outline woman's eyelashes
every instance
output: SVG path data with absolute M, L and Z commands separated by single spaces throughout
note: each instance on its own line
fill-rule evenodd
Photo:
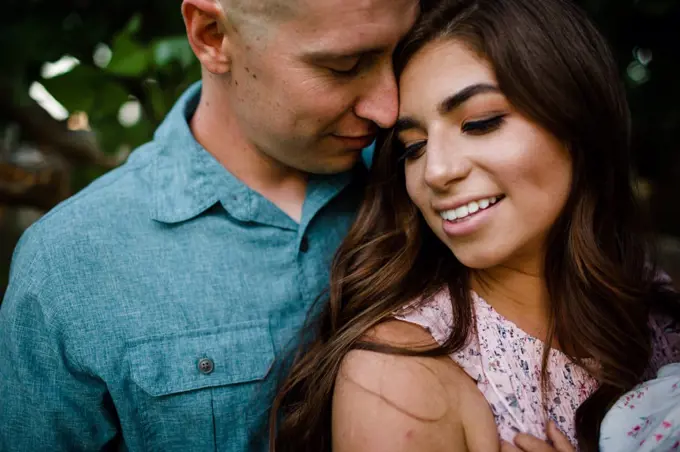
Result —
M 492 117 L 480 120 L 470 121 L 464 122 L 461 126 L 461 131 L 465 134 L 476 136 L 484 135 L 498 130 L 503 124 L 507 115 L 508 114 L 500 114 Z M 402 143 L 403 150 L 399 158 L 400 161 L 405 160 L 411 160 L 420 157 L 424 152 L 427 144 L 427 140 L 420 140 L 407 143 Z
M 472 121 L 467 121 L 462 124 L 461 129 L 464 133 L 475 135 L 483 135 L 497 130 L 503 123 L 507 114 L 501 114 L 489 118 Z
M 409 160 L 417 158 L 421 156 L 425 149 L 427 142 L 425 139 L 420 141 L 414 142 L 407 145 L 403 144 L 403 151 L 400 156 L 399 161 Z

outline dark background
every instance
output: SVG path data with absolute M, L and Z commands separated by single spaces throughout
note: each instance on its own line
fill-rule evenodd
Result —
M 179 0 L 20 0 L 4 0 L 0 31 L 0 298 L 6 285 L 12 251 L 22 231 L 57 203 L 76 192 L 96 177 L 122 163 L 131 149 L 147 140 L 182 91 L 200 76 L 200 69 L 185 39 Z M 634 118 L 634 145 L 640 195 L 651 209 L 666 268 L 676 280 L 680 280 L 680 210 L 677 203 L 680 181 L 680 0 L 580 0 L 580 4 L 590 13 L 611 44 L 627 87 Z M 54 113 L 54 104 L 44 100 L 46 91 L 63 107 Z

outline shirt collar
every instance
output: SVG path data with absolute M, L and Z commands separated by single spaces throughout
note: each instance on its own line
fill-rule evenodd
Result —
M 251 221 L 255 219 L 264 199 L 235 177 L 205 149 L 196 141 L 189 127 L 189 122 L 199 103 L 201 91 L 201 82 L 197 82 L 184 92 L 154 135 L 154 142 L 158 145 L 159 153 L 152 170 L 153 190 L 152 197 L 151 218 L 164 223 L 178 223 L 192 219 L 219 203 L 234 217 L 241 221 Z M 310 217 L 320 206 L 314 204 L 324 204 L 350 183 L 356 173 L 356 170 L 335 175 L 311 177 L 308 191 L 305 209 Z
M 160 151 L 154 166 L 152 176 L 154 183 L 152 210 L 151 215 L 155 220 L 167 223 L 176 223 L 188 220 L 204 212 L 219 202 L 225 200 L 234 201 L 230 212 L 236 216 L 246 215 L 250 204 L 248 188 L 230 173 L 208 152 L 196 141 L 189 127 L 189 122 L 199 103 L 201 91 L 201 82 L 196 82 L 178 100 L 154 135 L 154 142 L 159 145 Z

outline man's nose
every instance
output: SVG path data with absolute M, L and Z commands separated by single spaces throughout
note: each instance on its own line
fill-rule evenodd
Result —
M 380 72 L 374 82 L 367 86 L 368 90 L 360 96 L 354 108 L 354 112 L 358 117 L 371 121 L 382 128 L 389 128 L 395 124 L 398 114 L 398 89 L 396 80 L 391 63 L 382 65 Z
M 462 150 L 454 148 L 453 138 L 449 136 L 438 137 L 430 135 L 428 139 L 427 149 L 422 158 L 426 158 L 424 179 L 427 185 L 436 191 L 443 191 L 449 188 L 449 186 L 455 182 L 466 178 L 469 174 L 472 168 L 471 162 Z

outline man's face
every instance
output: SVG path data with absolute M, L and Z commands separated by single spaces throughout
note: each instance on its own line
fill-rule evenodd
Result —
M 267 36 L 250 36 L 237 31 L 232 43 L 231 80 L 227 87 L 230 105 L 245 137 L 270 163 L 310 173 L 325 174 L 347 171 L 360 159 L 361 150 L 372 142 L 378 127 L 391 127 L 396 119 L 398 111 L 397 87 L 393 72 L 391 55 L 397 43 L 413 25 L 419 11 L 418 0 L 304 0 L 293 17 L 273 25 Z

